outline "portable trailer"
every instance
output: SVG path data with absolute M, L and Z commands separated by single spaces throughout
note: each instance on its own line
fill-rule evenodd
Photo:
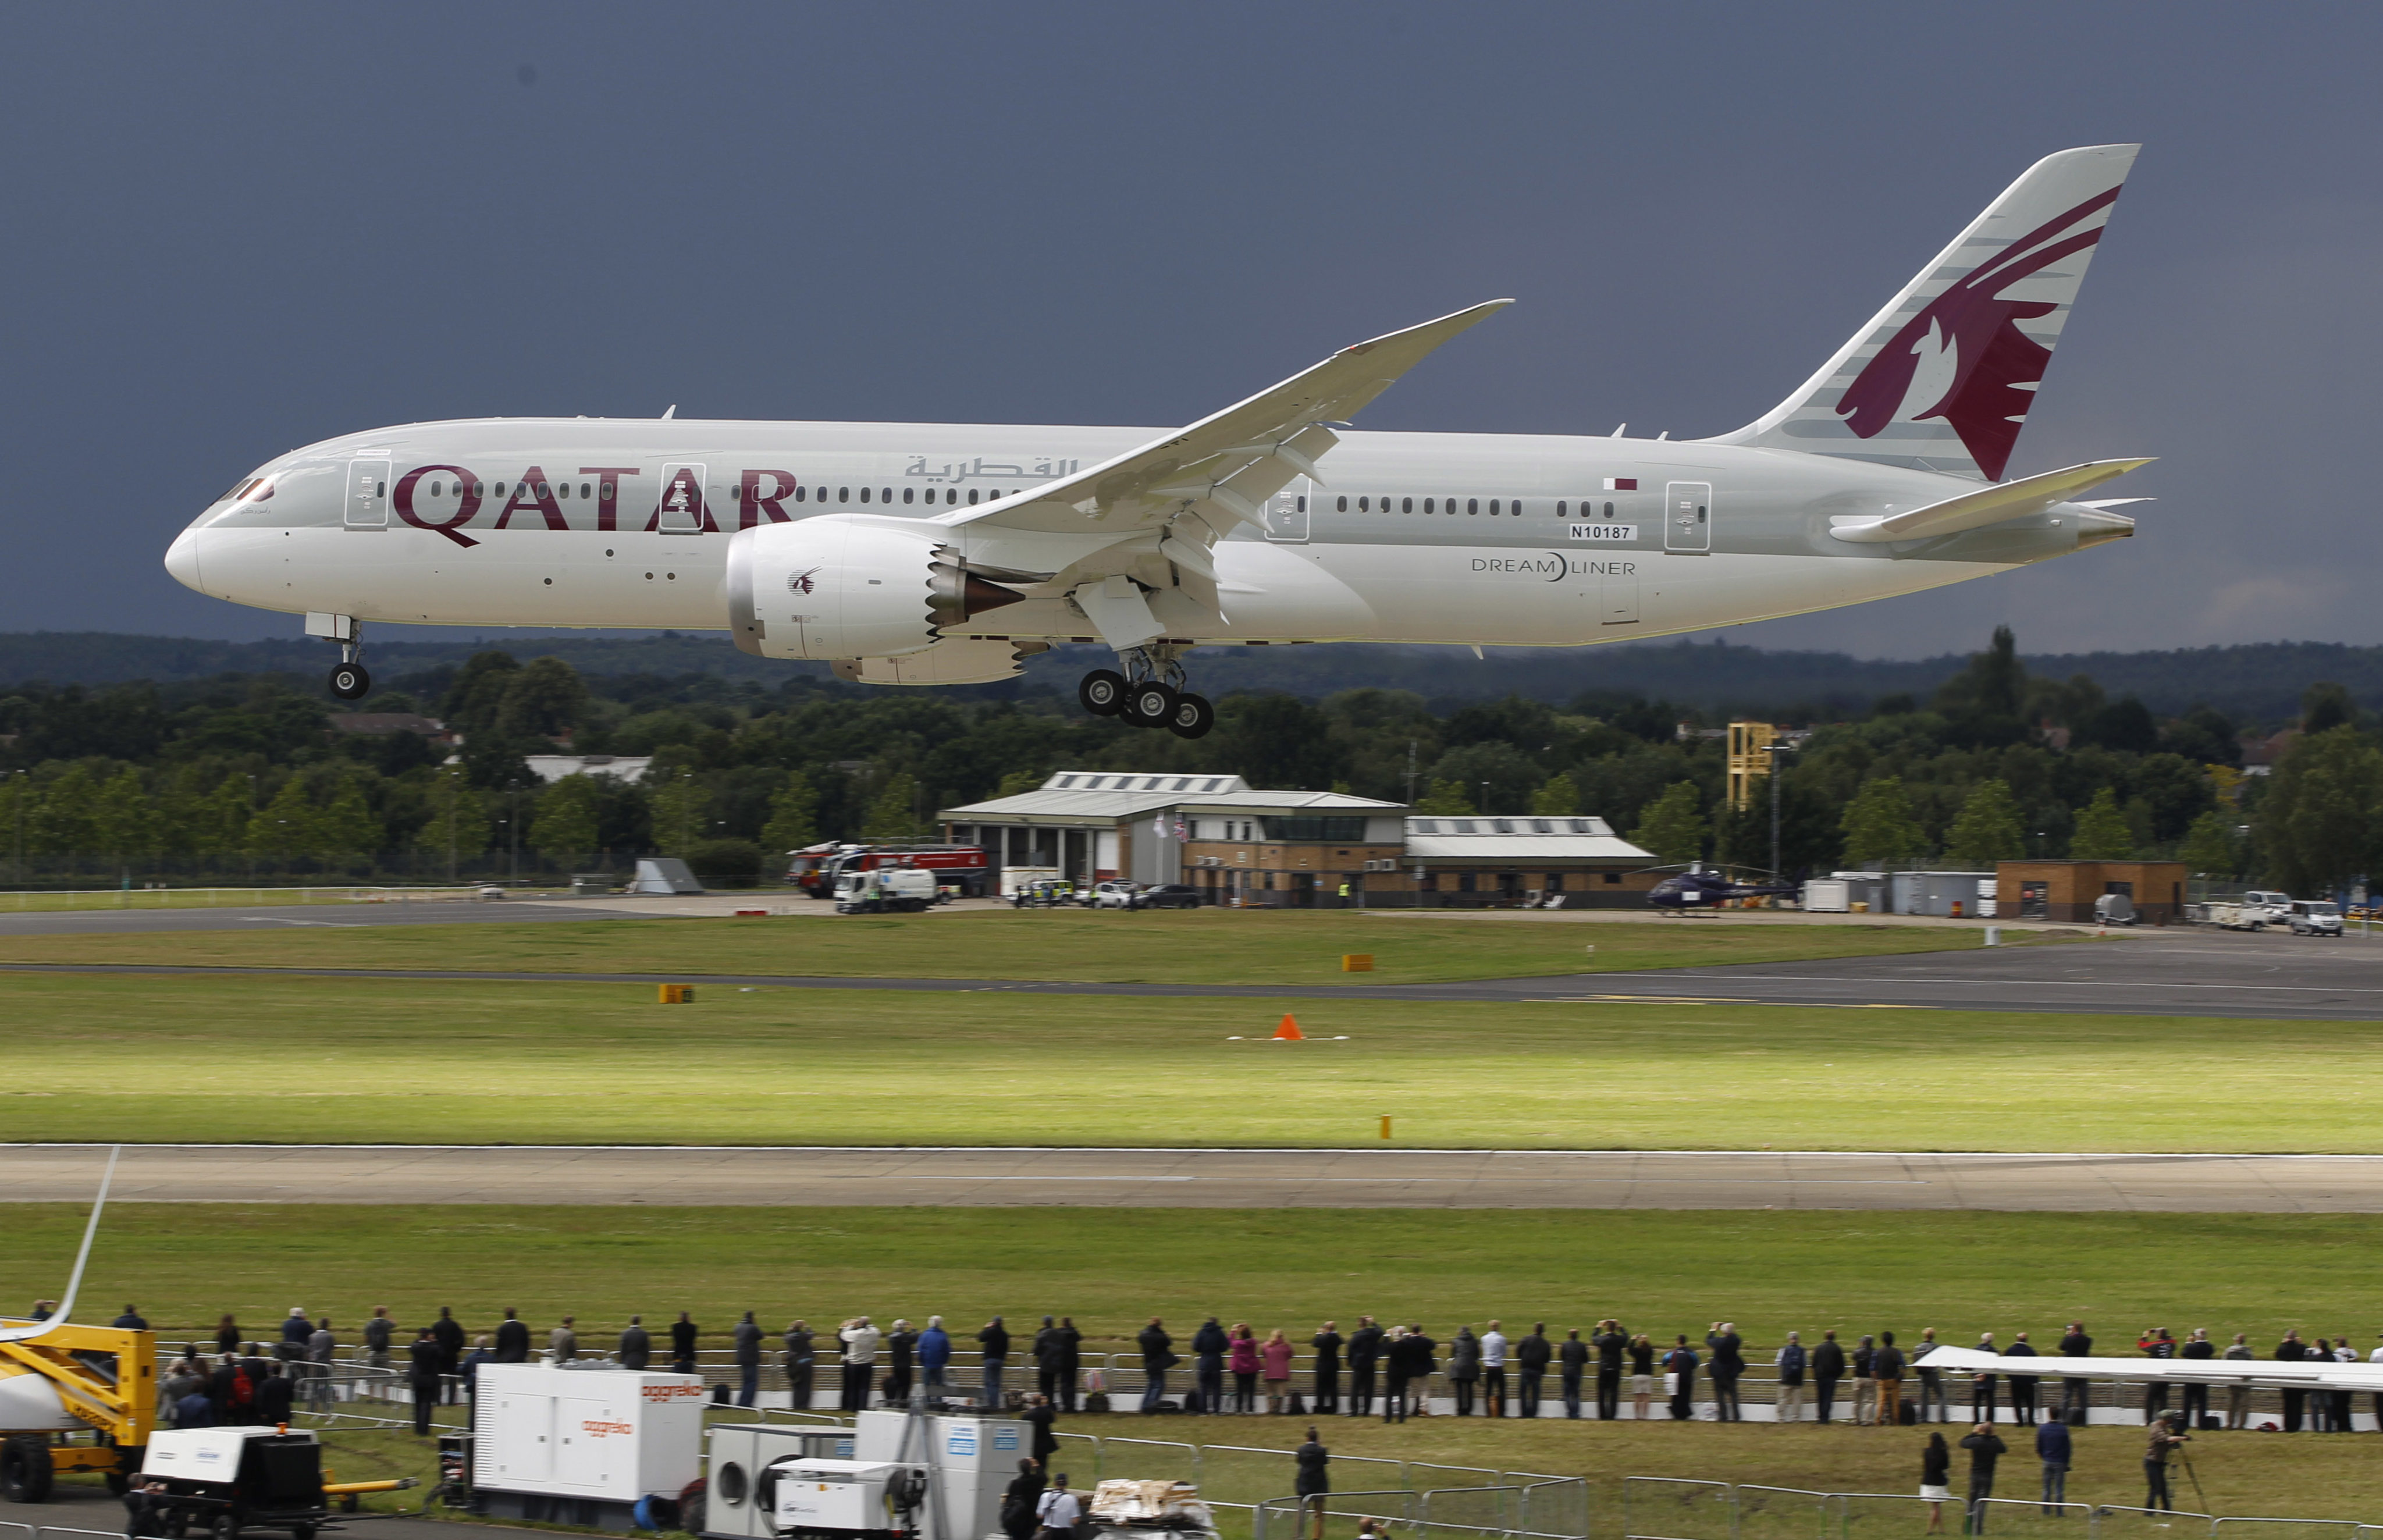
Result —
M 234 1540 L 245 1528 L 285 1529 L 294 1540 L 310 1540 L 330 1516 L 330 1497 L 325 1488 L 320 1443 L 314 1432 L 256 1426 L 159 1431 L 151 1437 L 139 1471 L 142 1479 L 163 1481 L 167 1490 L 154 1500 L 167 1534 L 179 1537 L 198 1527 L 216 1540 Z
M 675 1500 L 700 1477 L 705 1384 L 698 1375 L 620 1370 L 574 1370 L 544 1365 L 491 1363 L 477 1371 L 471 1457 L 472 1512 L 485 1516 L 629 1531 L 640 1498 L 658 1496 Z

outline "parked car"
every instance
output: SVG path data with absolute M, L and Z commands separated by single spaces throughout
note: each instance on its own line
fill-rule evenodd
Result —
M 1160 884 L 1142 890 L 1137 895 L 1137 906 L 1143 908 L 1192 908 L 1200 906 L 1203 901 L 1200 890 L 1188 884 Z
M 1052 907 L 1078 902 L 1073 882 L 1065 879 L 1039 879 L 1019 885 L 1011 895 L 1012 907 Z
M 1130 909 L 1138 907 L 1137 897 L 1142 890 L 1142 884 L 1122 879 L 1099 881 L 1083 896 L 1082 902 L 1087 907 Z
M 2340 937 L 2343 932 L 2343 918 L 2339 906 L 2329 901 L 2293 901 L 2290 905 L 2287 921 L 2292 934 Z

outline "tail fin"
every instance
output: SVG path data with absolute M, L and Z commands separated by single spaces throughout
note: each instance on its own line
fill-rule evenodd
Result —
M 2080 147 L 2053 154 L 2032 166 L 1806 384 L 1759 420 L 1716 441 L 1834 455 L 2000 479 L 2112 208 L 2140 145 Z

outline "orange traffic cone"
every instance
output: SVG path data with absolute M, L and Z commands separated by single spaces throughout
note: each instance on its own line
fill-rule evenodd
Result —
M 1291 1014 L 1286 1014 L 1273 1035 L 1275 1041 L 1303 1041 L 1304 1035 Z

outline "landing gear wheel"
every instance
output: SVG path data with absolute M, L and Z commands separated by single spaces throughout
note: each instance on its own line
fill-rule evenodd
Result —
M 215 1519 L 210 1530 L 212 1540 L 238 1540 L 241 1526 L 236 1517 L 228 1511 Z
M 1178 698 L 1176 692 L 1165 684 L 1155 680 L 1148 680 L 1131 686 L 1126 695 L 1120 716 L 1136 726 L 1154 727 L 1167 724 L 1172 718 Z
M 1086 711 L 1096 716 L 1114 716 L 1119 713 L 1125 700 L 1127 683 L 1123 676 L 1112 670 L 1097 670 L 1087 673 L 1080 683 L 1080 703 Z
M 328 681 L 329 691 L 338 698 L 350 701 L 361 699 L 369 693 L 371 683 L 369 673 L 360 662 L 343 662 L 331 671 Z
M 7 1439 L 0 1448 L 0 1496 L 13 1502 L 31 1504 L 46 1503 L 51 1494 L 55 1472 L 48 1446 L 41 1437 L 20 1436 Z
M 1166 721 L 1166 726 L 1178 736 L 1187 739 L 1197 739 L 1204 736 L 1214 727 L 1215 716 L 1213 708 L 1204 696 L 1192 693 L 1182 693 L 1176 697 L 1174 709 Z

